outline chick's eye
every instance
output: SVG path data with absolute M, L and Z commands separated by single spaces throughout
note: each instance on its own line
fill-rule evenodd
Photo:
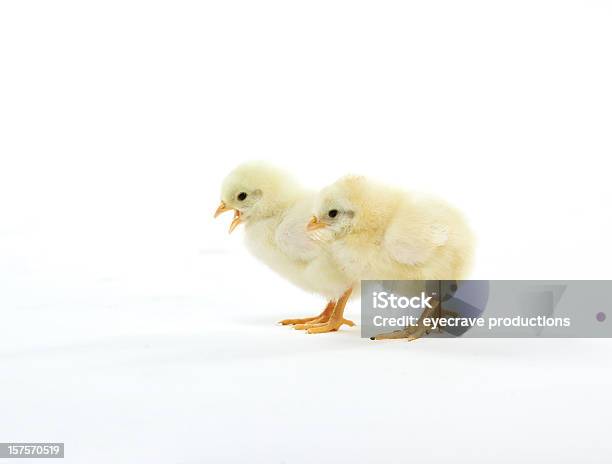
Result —
M 335 218 L 337 215 L 339 210 L 333 209 L 329 211 L 328 214 L 330 218 Z
M 244 201 L 247 197 L 247 193 L 243 192 L 242 192 L 238 194 L 237 199 L 240 201 Z

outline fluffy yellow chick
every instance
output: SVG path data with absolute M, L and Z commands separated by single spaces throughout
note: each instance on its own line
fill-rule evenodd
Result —
M 313 238 L 324 244 L 337 264 L 354 283 L 363 280 L 451 280 L 465 278 L 471 264 L 474 246 L 473 235 L 462 215 L 455 209 L 441 200 L 427 196 L 376 183 L 363 177 L 347 176 L 322 190 L 315 201 L 314 215 L 307 226 Z M 415 328 L 410 329 L 386 338 L 413 337 Z
M 319 315 L 301 319 L 287 319 L 280 322 L 284 325 L 292 324 L 297 329 L 305 329 L 310 333 L 320 333 L 338 329 L 343 323 L 352 326 L 353 322 L 342 318 L 329 325 L 332 314 L 344 306 L 351 294 L 353 282 L 343 273 L 323 247 L 309 236 L 304 226 L 311 215 L 315 194 L 302 188 L 293 178 L 283 171 L 267 164 L 258 162 L 249 162 L 236 167 L 223 181 L 221 189 L 221 205 L 216 209 L 215 217 L 227 211 L 234 211 L 234 217 L 229 228 L 230 233 L 240 224 L 244 224 L 246 244 L 251 253 L 278 273 L 302 289 L 324 296 L 329 301 L 326 307 Z

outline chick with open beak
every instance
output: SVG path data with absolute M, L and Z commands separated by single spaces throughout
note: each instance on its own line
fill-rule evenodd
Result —
M 234 216 L 229 228 L 230 235 L 236 227 L 241 223 L 241 213 L 238 209 L 232 208 L 228 208 L 222 200 L 213 217 L 216 218 L 223 213 L 229 211 L 234 211 Z
M 327 300 L 327 304 L 322 312 L 311 317 L 281 320 L 281 325 L 291 325 L 296 329 L 314 333 L 337 331 L 342 325 L 354 326 L 353 322 L 343 317 L 344 308 L 355 285 L 331 259 L 329 255 L 323 248 L 321 239 L 317 237 L 319 231 L 310 234 L 305 226 L 313 212 L 315 193 L 302 187 L 284 171 L 264 163 L 251 162 L 238 166 L 224 179 L 221 189 L 221 203 L 215 213 L 215 218 L 226 211 L 235 211 L 229 231 L 233 231 L 239 224 L 243 224 L 245 244 L 251 253 L 275 271 L 303 290 L 319 294 Z M 330 221 L 324 223 L 314 219 L 312 229 L 320 229 Z M 274 298 L 275 291 L 267 291 L 268 298 Z

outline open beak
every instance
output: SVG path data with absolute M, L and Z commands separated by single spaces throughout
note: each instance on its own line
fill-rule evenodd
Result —
M 312 231 L 323 228 L 327 226 L 327 224 L 320 222 L 316 216 L 313 216 L 309 222 L 306 227 L 308 231 Z
M 241 214 L 238 210 L 231 208 L 227 207 L 224 202 L 221 202 L 214 215 L 214 218 L 216 218 L 223 213 L 229 211 L 234 211 L 234 217 L 230 225 L 229 229 L 229 233 L 232 233 L 235 228 L 241 223 Z

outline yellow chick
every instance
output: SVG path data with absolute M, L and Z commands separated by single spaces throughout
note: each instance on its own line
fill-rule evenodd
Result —
M 432 197 L 380 184 L 362 177 L 348 176 L 323 189 L 315 201 L 314 215 L 306 227 L 314 239 L 324 244 L 335 261 L 353 282 L 364 280 L 454 280 L 464 278 L 470 268 L 474 247 L 473 235 L 461 213 L 443 201 Z M 392 337 L 376 337 L 381 338 L 396 338 L 412 336 L 415 329 L 411 328 Z
M 328 301 L 324 310 L 316 316 L 299 319 L 287 319 L 279 322 L 284 325 L 293 325 L 297 329 L 305 329 L 310 333 L 319 333 L 337 330 L 343 324 L 354 326 L 353 322 L 343 318 L 331 318 L 336 311 L 341 315 L 352 290 L 352 281 L 343 273 L 330 256 L 317 241 L 311 239 L 304 226 L 310 217 L 316 193 L 304 189 L 290 176 L 282 170 L 261 162 L 249 162 L 236 167 L 223 181 L 221 189 L 221 203 L 215 213 L 215 218 L 226 211 L 234 211 L 234 217 L 229 228 L 230 234 L 240 223 L 245 225 L 245 242 L 250 252 L 276 272 L 304 290 L 324 296 Z

